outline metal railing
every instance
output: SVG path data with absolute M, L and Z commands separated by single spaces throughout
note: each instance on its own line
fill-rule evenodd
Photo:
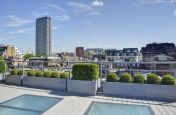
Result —
M 128 72 L 133 75 L 139 73 L 145 74 L 148 73 L 153 73 L 162 74 L 169 73 L 173 75 L 174 76 L 176 76 L 176 62 L 108 62 L 102 61 L 96 62 L 90 61 L 92 62 L 83 61 L 79 61 L 75 62 L 71 61 L 43 61 L 40 60 L 36 61 L 6 61 L 6 63 L 10 63 L 14 65 L 8 65 L 9 69 L 10 68 L 8 71 L 4 71 L 4 76 L 9 73 L 11 68 L 18 68 L 23 70 L 23 74 L 22 78 L 22 80 L 25 72 L 24 71 L 30 69 L 34 69 L 39 70 L 37 69 L 44 70 L 55 70 L 64 71 L 68 71 L 70 76 L 69 77 L 69 78 L 73 77 L 71 75 L 72 68 L 74 64 L 83 63 L 91 63 L 98 64 L 99 66 L 100 76 L 101 85 L 104 79 L 106 79 L 108 72 L 113 71 L 111 72 L 116 72 L 117 74 L 121 74 L 125 72 Z M 47 64 L 50 63 L 50 65 Z M 160 68 L 157 68 L 158 67 Z

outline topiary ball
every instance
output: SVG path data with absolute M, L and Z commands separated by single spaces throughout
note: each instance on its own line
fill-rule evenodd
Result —
M 43 77 L 50 77 L 51 73 L 51 71 L 44 71 L 43 73 Z
M 60 78 L 60 75 L 57 71 L 53 71 L 50 76 L 52 78 Z
M 35 71 L 34 70 L 30 70 L 27 72 L 27 76 L 35 76 Z
M 159 84 L 160 82 L 160 81 L 159 77 L 155 74 L 149 74 L 147 77 L 147 84 Z
M 132 80 L 132 76 L 128 73 L 124 73 L 120 78 L 120 82 L 130 83 Z
M 144 84 L 145 78 L 142 74 L 136 74 L 134 78 L 134 83 L 139 83 Z
M 105 79 L 109 82 L 117 82 L 118 78 L 118 76 L 113 72 L 109 72 L 107 76 L 107 79 Z
M 60 78 L 61 78 L 65 79 L 69 77 L 69 73 L 67 72 L 62 72 L 64 73 L 60 73 Z
M 175 85 L 175 80 L 173 76 L 169 75 L 165 75 L 162 79 L 161 84 L 164 85 Z
M 38 69 L 35 73 L 35 76 L 38 77 L 42 77 L 43 76 L 43 72 L 39 70 Z

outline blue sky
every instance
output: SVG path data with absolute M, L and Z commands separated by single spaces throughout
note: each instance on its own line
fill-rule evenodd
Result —
M 93 0 L 1 0 L 0 3 L 0 44 L 9 44 L 14 45 L 24 52 L 24 53 L 31 50 L 35 51 L 35 19 L 44 16 L 50 16 L 52 19 L 52 48 L 53 52 L 58 51 L 74 51 L 76 46 L 84 46 L 88 48 L 99 47 L 107 49 L 108 48 L 114 48 L 119 49 L 132 47 L 136 47 L 140 48 L 148 43 L 155 42 L 172 42 L 176 43 L 176 0 L 101 0 L 97 1 Z

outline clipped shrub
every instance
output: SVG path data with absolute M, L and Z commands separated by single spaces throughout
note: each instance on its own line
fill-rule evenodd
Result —
M 147 77 L 147 84 L 159 84 L 160 82 L 160 81 L 159 77 L 155 74 L 149 74 Z
M 34 70 L 30 70 L 27 72 L 27 76 L 35 76 L 35 71 Z
M 109 82 L 117 82 L 118 78 L 118 76 L 113 72 L 109 72 L 107 76 L 107 79 L 105 79 Z
M 175 85 L 175 78 L 173 76 L 169 75 L 164 75 L 164 77 L 162 79 L 161 84 L 164 85 Z
M 136 74 L 134 78 L 134 83 L 139 83 L 144 84 L 145 80 L 145 77 L 141 74 Z
M 132 76 L 128 73 L 124 73 L 120 78 L 120 82 L 130 83 L 132 80 Z
M 18 70 L 18 75 L 23 75 L 23 70 Z M 24 76 L 26 73 L 26 71 L 24 71 Z
M 72 79 L 77 80 L 89 80 L 87 81 L 97 80 L 99 77 L 99 66 L 96 64 L 75 64 L 72 69 L 72 75 L 73 75 Z
M 35 73 L 35 76 L 38 77 L 42 77 L 43 76 L 43 72 L 39 70 L 38 69 Z
M 51 71 L 44 71 L 43 73 L 43 77 L 50 77 L 51 73 Z
M 60 73 L 60 78 L 61 78 L 65 79 L 69 77 L 69 72 L 62 72 L 64 73 Z
M 18 70 L 17 69 L 13 69 L 10 71 L 10 75 L 18 75 Z
M 50 77 L 53 78 L 60 78 L 60 76 L 59 72 L 55 71 L 51 72 L 51 73 Z
M 0 73 L 4 73 L 6 69 L 6 73 L 8 71 L 8 67 L 7 62 L 6 64 L 2 56 L 0 56 Z

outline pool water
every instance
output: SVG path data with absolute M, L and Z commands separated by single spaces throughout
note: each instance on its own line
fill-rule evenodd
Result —
M 148 106 L 134 105 L 120 104 L 108 103 L 96 102 L 92 102 L 92 103 L 89 107 L 85 114 L 86 115 L 154 115 L 150 107 Z
M 57 98 L 41 96 L 29 95 L 25 95 L 27 94 L 20 96 L 4 102 L 0 104 L 0 115 L 39 115 L 50 108 L 51 107 L 62 100 L 61 98 Z

